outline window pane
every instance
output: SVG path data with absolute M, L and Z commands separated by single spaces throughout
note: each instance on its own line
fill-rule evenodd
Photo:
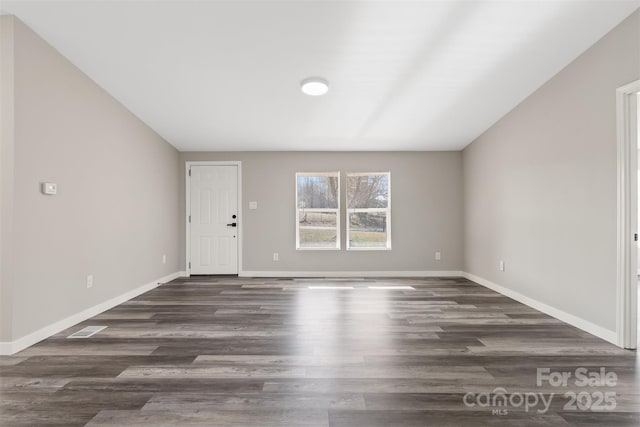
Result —
M 324 174 L 304 173 L 296 173 L 297 223 L 297 249 L 340 249 L 340 219 L 339 215 L 340 203 L 340 176 L 338 172 Z
M 298 208 L 322 208 L 338 209 L 338 176 L 303 176 L 299 175 L 297 178 L 297 192 Z
M 349 175 L 347 178 L 347 200 L 348 208 L 354 209 L 357 208 L 387 208 L 389 197 L 389 174 L 374 175 L 361 176 L 357 175 Z
M 298 215 L 299 221 L 299 242 L 301 248 L 337 248 L 337 212 L 307 212 L 306 209 L 299 209 Z
M 387 248 L 387 212 L 376 212 L 374 213 L 349 213 L 349 247 L 354 248 L 362 247 L 367 248 Z

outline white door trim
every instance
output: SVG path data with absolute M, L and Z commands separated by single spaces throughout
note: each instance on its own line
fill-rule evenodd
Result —
M 238 276 L 243 274 L 242 252 L 243 228 L 244 219 L 243 212 L 242 189 L 242 161 L 185 161 L 185 191 L 186 195 L 185 216 L 186 243 L 185 260 L 185 269 L 187 277 L 191 275 L 191 268 L 189 267 L 190 259 L 190 225 L 189 221 L 190 199 L 190 186 L 189 171 L 192 166 L 237 166 L 238 206 L 238 244 L 237 248 L 238 252 L 237 256 L 238 262 Z
M 624 348 L 637 348 L 637 272 L 636 268 L 637 258 L 637 244 L 634 240 L 634 233 L 637 233 L 637 205 L 638 201 L 637 186 L 638 175 L 637 168 L 637 139 L 636 135 L 637 117 L 633 117 L 634 110 L 633 106 L 635 94 L 640 91 L 640 80 L 639 80 L 616 89 L 617 130 L 617 277 L 616 318 L 617 345 Z

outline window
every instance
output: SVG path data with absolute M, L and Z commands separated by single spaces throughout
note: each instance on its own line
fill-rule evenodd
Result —
M 391 249 L 390 218 L 390 173 L 359 173 L 347 174 L 347 250 L 380 250 Z
M 340 189 L 340 172 L 331 172 L 329 173 L 296 173 L 296 248 L 302 250 L 313 249 L 317 250 L 340 249 Z

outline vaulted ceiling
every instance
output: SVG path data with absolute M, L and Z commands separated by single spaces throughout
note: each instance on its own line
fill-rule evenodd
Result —
M 640 6 L 639 1 L 236 1 L 129 1 L 125 2 L 69 1 L 3 1 L 2 12 L 16 15 L 119 101 L 180 150 L 457 150 L 464 147 Z M 324 97 L 310 97 L 300 92 L 300 80 L 315 75 L 329 80 L 330 90 Z

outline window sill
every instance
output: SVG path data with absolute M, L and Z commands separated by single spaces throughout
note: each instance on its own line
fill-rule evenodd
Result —
M 340 248 L 296 248 L 296 251 L 339 251 L 342 249 Z
M 379 248 L 367 248 L 361 247 L 353 248 L 347 247 L 346 250 L 349 251 L 391 251 L 392 249 L 391 247 Z

